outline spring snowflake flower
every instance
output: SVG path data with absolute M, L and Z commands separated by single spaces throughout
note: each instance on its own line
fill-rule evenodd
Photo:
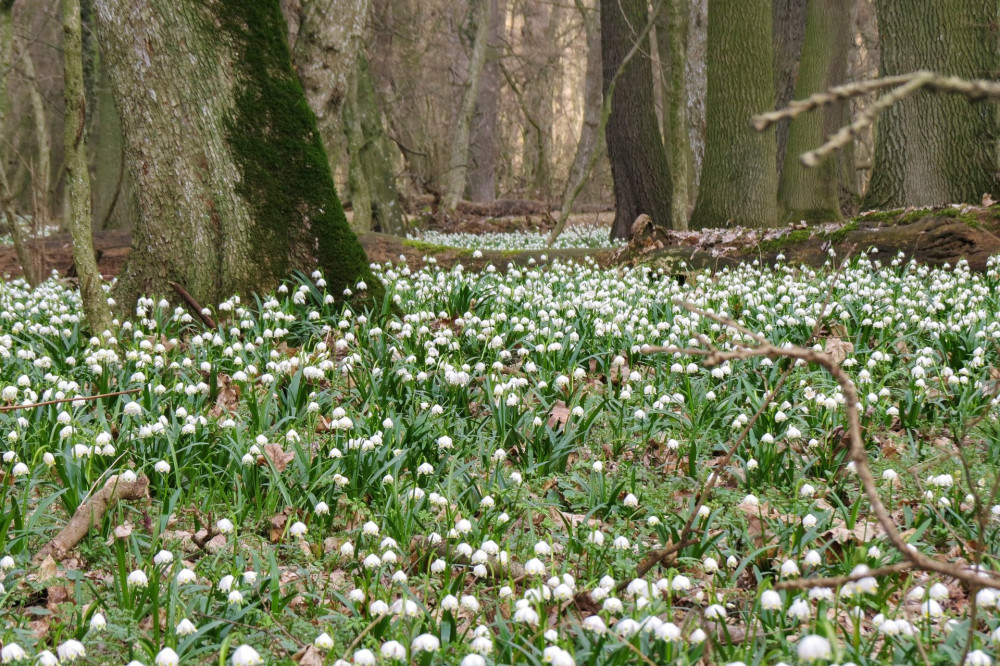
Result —
M 761 608 L 765 610 L 779 610 L 783 607 L 783 602 L 779 593 L 773 590 L 765 590 L 760 597 Z
M 161 474 L 167 474 L 171 471 L 171 467 L 169 463 L 164 460 L 159 460 L 154 466 L 155 471 Z
M 378 525 L 371 521 L 367 521 L 363 526 L 362 531 L 364 535 L 371 536 L 378 536 L 380 530 Z
M 10 643 L 3 646 L 2 650 L 0 650 L 0 659 L 5 664 L 23 660 L 28 657 L 26 653 L 17 643 Z
M 406 647 L 394 639 L 383 644 L 380 649 L 380 653 L 385 660 L 402 661 L 406 659 Z
M 127 584 L 131 587 L 144 588 L 148 586 L 148 577 L 142 570 L 134 570 L 127 576 Z
M 104 630 L 107 626 L 107 622 L 105 617 L 102 613 L 98 612 L 92 616 L 90 623 L 90 629 L 94 631 L 100 631 Z
M 197 632 L 197 628 L 195 624 L 186 618 L 184 618 L 175 626 L 175 632 L 180 636 L 185 636 L 193 634 Z
M 783 577 L 787 577 L 798 576 L 800 573 L 798 566 L 794 560 L 785 560 L 780 567 L 780 572 Z
M 429 633 L 425 633 L 415 637 L 411 643 L 411 649 L 414 653 L 427 652 L 436 652 L 440 647 L 440 640 L 435 636 Z
M 233 666 L 257 666 L 263 663 L 263 660 L 255 649 L 248 645 L 239 645 L 233 654 L 231 661 Z
M 59 661 L 55 654 L 48 650 L 45 650 L 37 655 L 35 661 L 36 666 L 58 666 Z
M 289 529 L 289 534 L 294 537 L 304 537 L 308 532 L 308 528 L 305 523 L 298 521 L 294 522 Z
M 460 663 L 460 666 L 486 666 L 486 661 L 484 657 L 475 653 L 470 653 L 464 657 Z
M 707 638 L 707 634 L 700 628 L 693 630 L 688 639 L 690 643 L 695 645 L 703 643 Z
M 180 660 L 178 654 L 172 649 L 168 647 L 164 647 L 156 656 L 155 661 L 156 666 L 178 666 Z
M 197 578 L 195 572 L 187 568 L 185 568 L 178 572 L 176 577 L 176 581 L 178 585 L 184 585 L 190 583 L 195 582 Z
M 811 616 L 811 609 L 807 601 L 803 599 L 796 599 L 789 608 L 787 615 L 790 619 L 797 620 L 801 622 L 808 620 Z
M 720 620 L 724 619 L 726 615 L 726 611 L 725 607 L 719 604 L 712 604 L 705 609 L 704 616 L 709 619 L 716 619 Z
M 325 631 L 314 639 L 313 644 L 318 650 L 329 651 L 334 647 L 333 639 Z
M 515 622 L 527 624 L 533 626 L 537 626 L 540 619 L 539 614 L 532 608 L 526 606 L 518 609 L 515 613 L 513 618 Z
M 828 660 L 832 658 L 832 648 L 830 643 L 826 638 L 816 635 L 806 635 L 798 642 L 797 649 L 797 654 L 800 661 L 807 662 L 822 660 Z
M 524 570 L 525 574 L 531 576 L 538 576 L 545 575 L 546 567 L 538 558 L 532 558 L 525 563 Z
M 330 509 L 328 503 L 321 501 L 315 505 L 314 510 L 315 515 L 325 515 L 329 514 Z
M 57 649 L 58 658 L 60 662 L 72 662 L 86 655 L 86 651 L 84 645 L 80 642 L 74 639 L 70 639 L 59 645 Z
M 821 557 L 817 550 L 811 550 L 806 553 L 804 560 L 804 564 L 811 567 L 821 565 Z
M 964 662 L 965 666 L 991 666 L 993 662 L 992 658 L 986 653 L 977 649 L 969 652 Z

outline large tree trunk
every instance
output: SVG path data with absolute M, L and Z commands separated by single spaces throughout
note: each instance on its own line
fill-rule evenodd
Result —
M 602 87 L 602 69 L 600 15 L 600 1 L 595 0 L 592 7 L 584 6 L 583 0 L 577 0 L 577 6 L 580 12 L 587 41 L 587 56 L 584 80 L 583 103 L 583 119 L 579 138 L 562 197 L 560 220 L 568 217 L 576 197 L 589 174 L 592 157 L 601 143 Z
M 501 93 L 501 50 L 506 22 L 506 0 L 497 0 L 491 10 L 487 58 L 482 75 L 471 131 L 469 150 L 469 167 L 467 175 L 467 195 L 469 200 L 477 202 L 491 202 L 496 199 L 497 187 L 496 179 L 498 148 L 497 127 Z
M 687 111 L 688 97 L 685 72 L 687 57 L 688 33 L 690 8 L 688 0 L 662 0 L 657 16 L 656 35 L 658 56 L 661 64 L 663 100 L 661 111 L 661 119 L 672 184 L 672 206 L 671 217 L 674 229 L 686 229 L 690 196 L 690 177 L 692 162 Z
M 86 118 L 86 100 L 84 86 L 81 15 L 79 0 L 63 0 L 63 38 L 65 105 L 64 138 L 69 207 L 68 225 L 72 236 L 72 252 L 80 289 L 83 308 L 92 333 L 98 334 L 111 328 L 112 321 L 110 309 L 103 288 L 94 253 L 92 230 L 91 190 L 85 130 Z
M 492 8 L 498 0 L 473 0 L 470 9 L 475 28 L 470 59 L 466 81 L 457 117 L 454 123 L 450 142 L 451 146 L 448 171 L 445 175 L 444 202 L 447 208 L 453 210 L 464 193 L 469 156 L 469 143 L 471 127 L 476 101 L 488 50 L 490 20 Z
M 775 87 L 775 109 L 785 108 L 795 95 L 802 50 L 806 32 L 808 0 L 772 0 L 773 38 L 773 75 Z M 776 139 L 776 155 L 777 175 L 780 181 L 786 159 L 789 130 L 789 122 L 783 120 L 775 125 Z
M 739 3 L 726 0 L 710 0 L 708 27 L 708 79 L 705 153 L 697 202 L 690 223 L 692 228 L 731 226 L 764 227 L 776 225 L 776 147 L 774 129 L 758 133 L 751 127 L 750 117 L 772 108 L 775 99 L 772 69 L 772 25 L 771 3 L 767 0 L 749 0 Z
M 815 168 L 805 168 L 798 159 L 799 155 L 820 145 L 842 125 L 846 103 L 842 102 L 797 117 L 790 126 L 787 142 L 788 154 L 780 178 L 778 198 L 781 215 L 786 221 L 829 221 L 841 218 L 840 206 L 841 165 L 837 159 L 828 159 Z M 851 0 L 810 0 L 805 40 L 801 56 L 795 97 L 801 99 L 844 82 L 846 75 L 847 56 L 851 37 Z
M 553 138 L 554 100 L 561 84 L 560 58 L 558 30 L 562 11 L 558 4 L 535 1 L 522 2 L 522 15 L 521 54 L 523 81 L 521 99 L 525 121 L 522 129 L 524 150 L 523 156 L 524 182 L 532 196 L 546 201 L 551 195 L 553 172 Z
M 998 131 L 997 107 L 993 104 L 970 104 L 959 96 L 919 93 L 887 110 L 878 120 L 871 182 L 863 203 L 865 208 L 917 206 L 979 202 L 983 193 L 998 193 L 996 147 Z M 880 33 L 882 75 L 892 75 L 923 69 L 968 78 L 994 78 L 996 74 L 998 46 L 996 31 L 997 3 L 993 0 L 910 0 L 904 3 L 897 0 L 878 0 L 876 4 Z
M 292 269 L 320 265 L 334 295 L 364 279 L 375 292 L 379 287 L 369 270 L 365 253 L 348 226 L 336 194 L 316 122 L 291 63 L 286 38 L 286 27 L 277 0 L 223 0 L 209 4 L 191 0 L 94 0 L 98 35 L 123 122 L 127 161 L 139 191 L 140 216 L 132 232 L 133 249 L 115 292 L 124 306 L 143 293 L 168 294 L 170 281 L 178 282 L 203 304 L 216 303 L 229 296 L 269 290 Z
M 648 32 L 649 14 L 646 0 L 601 0 L 601 37 L 604 96 L 611 95 L 611 111 L 605 132 L 615 194 L 615 218 L 611 233 L 612 238 L 628 238 L 633 224 L 640 214 L 648 214 L 655 225 L 667 228 L 671 227 L 671 185 L 667 159 L 655 111 Z M 645 35 L 639 45 L 636 38 Z
M 353 212 L 353 224 L 355 229 L 369 231 L 374 230 L 391 234 L 402 234 L 404 230 L 403 214 L 395 184 L 395 177 L 390 144 L 383 130 L 382 116 L 378 107 L 368 62 L 364 54 L 360 54 L 356 63 L 356 70 L 351 82 L 343 110 L 345 132 L 348 138 L 349 174 Z

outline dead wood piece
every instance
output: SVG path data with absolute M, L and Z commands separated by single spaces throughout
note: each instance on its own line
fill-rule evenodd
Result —
M 145 475 L 132 482 L 120 481 L 118 474 L 110 477 L 103 487 L 80 505 L 65 527 L 33 557 L 33 563 L 38 564 L 50 556 L 57 560 L 61 559 L 84 538 L 92 526 L 99 524 L 108 510 L 122 500 L 138 500 L 148 497 L 149 480 Z
M 217 325 L 215 321 L 202 307 L 186 289 L 180 284 L 172 281 L 168 283 L 209 328 L 216 329 Z

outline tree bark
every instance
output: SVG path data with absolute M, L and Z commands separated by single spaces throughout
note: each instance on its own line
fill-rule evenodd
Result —
M 658 13 L 656 31 L 657 49 L 661 65 L 663 98 L 661 119 L 672 184 L 672 199 L 671 216 L 674 229 L 682 230 L 687 229 L 691 165 L 692 161 L 687 113 L 688 95 L 685 72 L 687 57 L 688 32 L 690 7 L 688 0 L 665 0 Z
M 709 0 L 708 41 L 708 79 L 705 152 L 697 202 L 689 225 L 696 229 L 729 225 L 756 227 L 774 226 L 777 221 L 776 143 L 774 129 L 758 133 L 751 127 L 750 117 L 772 107 L 775 100 L 772 55 L 771 4 L 766 0 L 749 0 L 739 3 L 722 0 Z
M 365 253 L 348 226 L 336 194 L 316 122 L 290 61 L 285 24 L 277 0 L 223 0 L 209 4 L 188 0 L 94 0 L 97 31 L 123 123 L 128 166 L 137 184 L 140 216 L 132 232 L 133 248 L 115 291 L 121 305 L 128 307 L 140 293 L 169 294 L 171 280 L 182 285 L 202 304 L 218 303 L 232 294 L 268 291 L 293 269 L 323 268 L 329 291 L 337 296 L 363 279 L 376 296 L 380 286 L 370 274 Z
M 643 32 L 650 20 L 646 0 L 600 0 L 603 92 L 605 96 L 611 95 L 611 111 L 605 131 L 605 135 L 615 194 L 615 217 L 611 233 L 611 238 L 628 238 L 633 224 L 640 214 L 648 214 L 655 225 L 666 228 L 671 226 L 671 184 L 666 154 L 655 111 L 648 32 Z M 611 83 L 624 62 L 624 67 L 612 91 Z M 646 35 L 633 53 L 637 36 Z M 625 62 L 631 51 L 633 56 Z
M 536 1 L 522 2 L 522 32 L 521 36 L 522 88 L 521 100 L 526 121 L 522 126 L 524 182 L 531 196 L 544 200 L 550 199 L 553 179 L 553 140 L 554 100 L 561 83 L 558 30 L 562 13 L 558 3 L 540 2 Z
M 814 168 L 805 168 L 798 159 L 799 155 L 820 145 L 841 126 L 847 104 L 840 102 L 811 113 L 801 115 L 790 125 L 787 141 L 788 155 L 781 173 L 778 194 L 778 200 L 782 218 L 787 221 L 828 221 L 841 219 L 840 203 L 841 165 L 836 159 L 827 160 Z M 795 96 L 800 99 L 843 83 L 846 77 L 847 54 L 851 41 L 850 8 L 851 0 L 810 0 L 808 4 L 808 16 L 804 45 L 802 50 Z
M 86 140 L 86 99 L 84 86 L 81 13 L 79 0 L 63 0 L 63 38 L 65 105 L 64 138 L 69 207 L 68 225 L 72 236 L 72 252 L 78 278 L 83 308 L 92 333 L 99 334 L 111 328 L 112 318 L 98 269 L 93 246 L 91 189 Z
M 444 178 L 444 206 L 450 210 L 454 210 L 465 188 L 469 156 L 469 141 L 471 126 L 489 42 L 489 18 L 496 0 L 473 0 L 470 8 L 475 28 L 470 59 L 465 87 L 457 117 L 454 123 L 451 135 L 448 170 Z
M 582 0 L 577 0 L 577 7 L 581 14 L 587 42 L 587 58 L 584 80 L 583 103 L 583 119 L 579 138 L 562 197 L 560 218 L 567 217 L 571 210 L 578 189 L 588 175 L 588 166 L 594 153 L 601 143 L 602 83 L 601 33 L 600 24 L 600 1 L 595 0 L 592 7 L 586 7 Z
M 862 205 L 866 208 L 942 205 L 952 203 L 978 203 L 985 192 L 998 193 L 996 147 L 998 135 L 998 116 L 995 104 L 971 104 L 957 96 L 919 93 L 913 97 L 893 106 L 880 116 L 875 129 L 876 139 L 871 181 Z M 912 0 L 906 3 L 890 0 L 877 0 L 876 5 L 880 34 L 882 75 L 892 75 L 923 69 L 968 78 L 994 78 L 998 63 L 998 42 L 994 27 L 997 20 L 997 3 L 986 0 L 955 2 L 944 0 Z
M 348 142 L 350 187 L 352 196 L 353 222 L 355 229 L 369 231 L 373 230 L 398 235 L 404 232 L 404 221 L 398 193 L 395 186 L 395 176 L 391 153 L 392 148 L 383 130 L 381 113 L 378 107 L 368 62 L 363 53 L 356 60 L 356 70 L 349 85 L 348 95 L 342 112 Z
M 808 0 L 772 0 L 773 38 L 773 74 L 775 86 L 775 109 L 785 108 L 795 95 L 806 30 Z M 777 176 L 780 182 L 785 165 L 790 124 L 786 120 L 775 124 L 776 140 L 776 154 Z
M 466 191 L 469 201 L 489 203 L 495 200 L 497 193 L 497 160 L 499 151 L 497 133 L 497 126 L 501 93 L 501 69 L 500 64 L 502 43 L 506 21 L 507 0 L 496 0 L 490 13 L 489 43 L 472 125 L 469 149 L 469 166 Z

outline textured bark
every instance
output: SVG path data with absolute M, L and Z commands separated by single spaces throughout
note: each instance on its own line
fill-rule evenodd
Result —
M 773 31 L 773 73 L 775 89 L 775 109 L 785 108 L 795 95 L 797 87 L 798 75 L 807 23 L 807 5 L 812 4 L 807 0 L 773 0 L 772 5 Z M 780 181 L 786 159 L 789 130 L 789 122 L 782 121 L 775 125 L 777 175 Z
M 615 194 L 615 217 L 611 233 L 612 238 L 627 238 L 636 219 L 641 214 L 648 214 L 655 225 L 667 228 L 671 227 L 671 186 L 668 165 L 654 105 L 649 38 L 645 38 L 626 63 L 626 58 L 636 45 L 636 40 L 650 20 L 645 0 L 601 0 L 601 35 L 603 86 L 605 96 L 611 95 L 610 116 L 606 125 L 605 135 Z M 611 84 L 620 68 L 621 72 L 611 92 Z
M 466 191 L 468 199 L 475 202 L 493 202 L 496 198 L 497 188 L 498 130 L 497 125 L 501 94 L 501 75 L 500 58 L 506 20 L 507 0 L 497 0 L 491 9 L 489 43 L 472 125 L 469 152 L 469 165 Z
M 562 197 L 560 219 L 568 217 L 575 199 L 588 174 L 593 155 L 602 141 L 601 120 L 603 98 L 602 85 L 601 33 L 600 24 L 600 0 L 594 0 L 592 8 L 584 6 L 583 0 L 578 0 L 577 5 L 580 10 L 587 42 L 587 57 L 584 81 L 583 102 L 583 118 L 579 138 Z
M 391 152 L 392 148 L 383 130 L 381 114 L 378 107 L 367 59 L 362 54 L 357 57 L 355 73 L 349 85 L 348 95 L 343 108 L 344 131 L 348 139 L 350 189 L 352 197 L 353 223 L 355 230 L 376 231 L 400 235 L 404 229 L 403 216 L 395 181 Z
M 674 229 L 682 230 L 687 228 L 688 209 L 690 198 L 690 175 L 692 164 L 687 113 L 688 99 L 685 71 L 687 55 L 690 4 L 685 0 L 664 0 L 657 15 L 656 35 L 658 56 L 661 62 L 663 99 L 661 111 L 661 119 L 672 184 L 672 203 L 671 216 Z
M 978 203 L 983 193 L 998 193 L 996 144 L 998 136 L 997 107 L 993 104 L 970 104 L 961 97 L 921 93 L 892 107 L 878 119 L 871 181 L 863 203 L 865 208 L 939 205 L 951 203 Z M 892 75 L 923 69 L 968 78 L 994 78 L 998 63 L 998 43 L 996 34 L 997 2 L 990 0 L 911 0 L 905 3 L 898 0 L 878 0 L 876 4 L 880 34 L 882 75 Z
M 708 27 L 708 79 L 705 153 L 697 202 L 689 225 L 694 229 L 732 225 L 755 227 L 773 226 L 777 220 L 776 205 L 777 183 L 775 168 L 776 143 L 773 129 L 758 133 L 751 127 L 750 117 L 773 107 L 774 97 L 772 52 L 771 5 L 767 0 L 749 0 L 739 3 L 722 0 L 710 0 Z
M 561 72 L 559 62 L 559 40 L 557 34 L 562 13 L 557 2 L 524 1 L 521 6 L 522 19 L 521 50 L 519 57 L 522 62 L 523 78 L 521 101 L 526 122 L 522 128 L 524 153 L 523 158 L 524 182 L 531 195 L 547 201 L 551 194 L 553 175 L 553 141 L 554 99 L 561 86 Z
M 235 293 L 268 291 L 293 268 L 308 269 L 317 263 L 323 269 L 331 292 L 337 295 L 363 278 L 374 292 L 379 288 L 368 268 L 365 254 L 344 218 L 314 118 L 290 61 L 285 24 L 276 0 L 225 0 L 208 5 L 194 0 L 95 0 L 96 27 L 123 123 L 127 162 L 139 189 L 140 216 L 133 230 L 133 249 L 115 290 L 121 305 L 128 305 L 141 293 L 169 294 L 169 281 L 180 283 L 202 304 L 213 304 Z
M 483 70 L 485 64 L 489 40 L 489 19 L 494 3 L 498 0 L 474 0 L 471 8 L 475 29 L 469 66 L 458 115 L 454 123 L 451 135 L 451 143 L 448 171 L 445 175 L 444 202 L 447 208 L 453 210 L 464 192 L 468 167 L 470 131 Z
M 44 279 L 46 270 L 44 256 L 36 250 L 37 246 L 35 242 L 41 230 L 51 225 L 52 219 L 51 205 L 52 199 L 52 171 L 51 166 L 52 144 L 46 112 L 46 108 L 35 67 L 33 57 L 27 44 L 15 34 L 14 45 L 15 51 L 20 53 L 23 73 L 28 85 L 31 114 L 35 136 L 35 151 L 30 167 L 31 177 L 30 183 L 33 215 L 30 230 L 22 232 L 20 244 L 27 248 L 25 253 L 28 261 L 31 265 L 31 270 L 26 272 L 30 284 L 36 285 Z
M 798 160 L 799 155 L 820 145 L 842 124 L 847 103 L 841 102 L 798 117 L 790 126 L 787 142 L 788 155 L 780 177 L 778 199 L 781 217 L 787 221 L 826 221 L 839 219 L 841 215 L 840 207 L 841 165 L 837 159 L 830 159 L 811 169 L 804 167 Z M 845 82 L 847 55 L 851 40 L 850 9 L 851 0 L 809 0 L 808 20 L 799 68 L 795 97 L 800 99 Z
M 37 286 L 42 278 L 38 257 L 33 255 L 29 247 L 26 231 L 17 212 L 13 188 L 7 174 L 9 137 L 0 135 L 0 213 L 6 223 L 5 227 L 10 232 L 15 250 L 26 281 L 33 286 Z M 10 100 L 8 94 L 9 79 L 14 53 L 14 35 L 12 9 L 13 0 L 0 0 L 0 131 L 6 132 L 8 126 L 6 120 L 9 113 Z
M 86 120 L 86 101 L 84 85 L 82 28 L 79 0 L 63 0 L 63 38 L 65 105 L 64 141 L 69 209 L 68 225 L 72 238 L 72 251 L 80 288 L 82 304 L 91 332 L 98 334 L 111 328 L 112 319 L 95 258 L 92 235 L 91 189 L 85 128 Z

